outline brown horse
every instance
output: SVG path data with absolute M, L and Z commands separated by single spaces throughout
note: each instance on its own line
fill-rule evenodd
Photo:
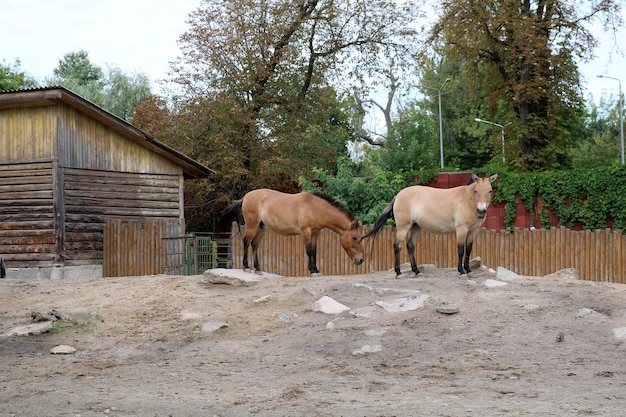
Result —
M 440 189 L 422 186 L 412 186 L 401 190 L 392 200 L 379 217 L 373 229 L 362 237 L 374 236 L 386 223 L 387 219 L 393 216 L 397 227 L 395 239 L 393 245 L 395 257 L 395 271 L 398 277 L 401 273 L 399 265 L 400 261 L 401 245 L 408 236 L 407 246 L 412 270 L 415 274 L 419 274 L 415 259 L 415 247 L 420 230 L 443 234 L 447 233 L 456 232 L 458 259 L 458 270 L 460 274 L 470 273 L 469 261 L 474 237 L 485 219 L 487 208 L 491 200 L 492 187 L 491 183 L 497 179 L 498 173 L 488 178 L 480 178 L 472 173 L 472 179 L 468 185 L 447 189 Z
M 268 189 L 259 189 L 248 192 L 242 199 L 235 201 L 225 208 L 219 223 L 222 224 L 237 219 L 239 225 L 245 224 L 245 235 L 243 235 L 243 269 L 249 269 L 248 258 L 248 250 L 251 245 L 255 271 L 260 272 L 258 257 L 258 249 L 266 228 L 281 235 L 303 235 L 305 247 L 308 258 L 308 268 L 311 275 L 319 274 L 316 261 L 318 237 L 322 229 L 328 228 L 339 234 L 341 245 L 356 266 L 363 263 L 363 249 L 361 243 L 362 222 L 355 219 L 348 209 L 329 198 L 320 194 L 304 192 L 296 194 L 288 194 Z

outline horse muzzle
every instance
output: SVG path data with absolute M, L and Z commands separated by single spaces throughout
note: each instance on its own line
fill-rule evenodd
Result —
M 476 210 L 477 216 L 480 220 L 481 219 L 485 218 L 487 211 L 486 209 L 478 209 Z
M 363 257 L 358 256 L 354 256 L 353 259 L 354 266 L 355 265 L 361 265 L 364 261 Z

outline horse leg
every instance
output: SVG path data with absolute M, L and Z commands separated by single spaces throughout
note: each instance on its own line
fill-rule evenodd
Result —
M 468 241 L 466 244 L 465 256 L 464 261 L 464 267 L 465 271 L 469 274 L 471 272 L 469 264 L 470 259 L 470 255 L 472 251 L 473 243 L 472 241 Z
M 321 273 L 317 267 L 316 259 L 317 255 L 317 248 L 318 234 L 312 234 L 309 236 L 305 236 L 305 242 L 308 241 L 308 243 L 305 243 L 306 251 L 308 258 L 308 268 L 311 276 L 319 275 Z
M 457 267 L 459 273 L 465 275 L 466 271 L 464 267 L 464 257 L 468 250 L 467 245 L 467 241 L 468 235 L 467 230 L 463 229 L 457 229 L 456 237 L 457 239 L 458 266 Z M 469 259 L 467 262 L 467 272 L 469 272 Z
M 420 273 L 417 266 L 415 256 L 416 243 L 419 236 L 419 228 L 417 225 L 413 225 L 410 230 L 408 239 L 407 244 L 407 249 L 409 256 L 412 271 L 414 272 L 416 276 Z
M 264 236 L 265 230 L 263 224 L 261 224 L 251 242 L 252 254 L 254 264 L 255 272 L 260 274 L 261 272 L 259 265 L 258 252 L 259 246 Z
M 406 226 L 401 227 L 397 226 L 396 235 L 393 245 L 395 259 L 394 268 L 397 277 L 401 275 L 400 264 L 400 257 L 402 248 L 402 244 L 408 233 L 410 227 Z
M 249 269 L 248 257 L 248 253 L 251 239 L 246 235 L 243 239 L 243 267 L 244 271 Z

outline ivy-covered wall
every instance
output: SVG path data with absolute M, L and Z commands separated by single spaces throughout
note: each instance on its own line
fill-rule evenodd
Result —
M 516 227 L 516 215 L 519 211 L 518 204 L 522 204 L 524 209 L 533 217 L 532 224 L 546 228 L 557 225 L 572 228 L 595 230 L 608 228 L 625 230 L 626 222 L 626 166 L 615 166 L 586 170 L 554 171 L 522 174 L 501 172 L 499 181 L 494 185 L 495 194 L 492 201 L 497 205 L 503 202 L 505 209 L 505 225 L 508 230 Z

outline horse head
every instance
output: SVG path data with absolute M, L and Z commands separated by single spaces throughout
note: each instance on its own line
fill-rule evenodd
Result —
M 495 181 L 498 177 L 497 173 L 487 178 L 479 178 L 476 174 L 472 174 L 472 180 L 474 184 L 474 197 L 476 205 L 476 212 L 479 219 L 484 219 L 486 215 L 487 209 L 491 201 L 492 189 L 491 183 Z
M 361 243 L 362 231 L 362 220 L 353 220 L 351 224 L 350 228 L 341 233 L 341 245 L 356 266 L 364 263 L 364 251 Z

